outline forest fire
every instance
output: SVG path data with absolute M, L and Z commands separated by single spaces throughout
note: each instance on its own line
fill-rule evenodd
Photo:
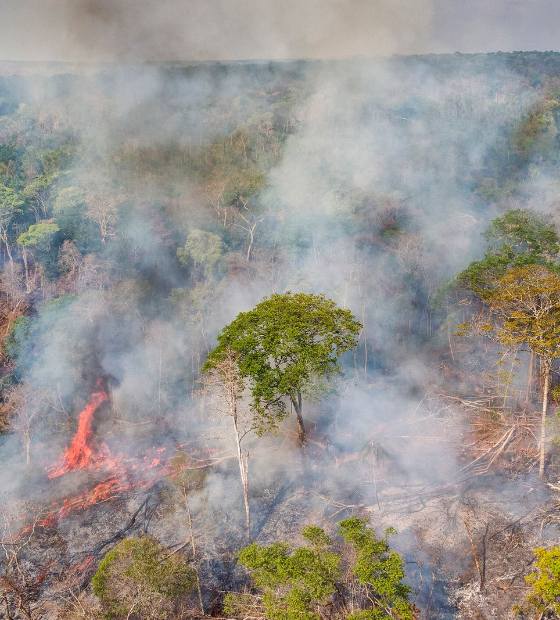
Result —
M 95 472 L 105 472 L 105 477 L 95 483 L 95 475 L 87 478 L 90 488 L 79 490 L 73 495 L 52 501 L 46 513 L 34 522 L 37 527 L 50 527 L 71 514 L 101 503 L 114 500 L 133 489 L 147 489 L 175 471 L 170 458 L 166 458 L 167 446 L 154 446 L 135 457 L 122 454 L 112 455 L 108 446 L 103 443 L 95 446 L 93 434 L 93 423 L 95 415 L 102 404 L 109 401 L 104 378 L 99 378 L 89 401 L 79 415 L 77 431 L 65 451 L 62 459 L 56 466 L 47 468 L 49 480 L 80 470 Z M 212 462 L 206 453 L 199 459 L 193 459 L 191 464 L 194 468 L 207 466 Z M 23 534 L 27 533 L 33 526 L 28 526 L 23 530 Z M 177 448 L 182 449 L 186 444 L 180 444 Z
M 94 465 L 105 460 L 105 456 L 104 452 L 108 449 L 103 445 L 102 451 L 96 455 L 90 444 L 92 433 L 92 422 L 95 413 L 102 404 L 108 401 L 109 397 L 104 385 L 104 378 L 99 378 L 96 383 L 95 390 L 86 406 L 80 414 L 77 431 L 71 443 L 65 451 L 62 464 L 51 472 L 48 477 L 52 479 L 68 472 Z
M 147 488 L 170 473 L 172 469 L 161 459 L 167 447 L 154 447 L 139 459 L 132 459 L 120 455 L 112 456 L 109 447 L 103 443 L 96 447 L 93 443 L 93 426 L 94 416 L 102 404 L 109 401 L 109 395 L 107 391 L 104 378 L 99 378 L 89 401 L 79 415 L 77 431 L 65 451 L 61 462 L 50 470 L 48 478 L 53 479 L 78 470 L 86 469 L 109 472 L 108 476 L 92 488 L 77 493 L 76 495 L 52 502 L 49 512 L 36 523 L 40 528 L 54 525 L 58 519 L 63 518 L 76 511 L 80 511 L 97 504 L 115 499 L 121 494 L 134 488 Z M 150 469 L 153 474 L 146 474 Z

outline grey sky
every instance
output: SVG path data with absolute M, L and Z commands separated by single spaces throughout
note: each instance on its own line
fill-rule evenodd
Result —
M 0 59 L 7 60 L 179 60 L 318 57 L 330 57 L 462 51 L 560 50 L 560 0 L 0 0 Z

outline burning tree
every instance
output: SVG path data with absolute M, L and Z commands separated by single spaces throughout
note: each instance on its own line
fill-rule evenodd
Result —
M 79 415 L 78 428 L 74 436 L 70 445 L 65 451 L 63 461 L 49 476 L 51 478 L 57 477 L 65 473 L 86 467 L 94 463 L 96 459 L 103 458 L 102 454 L 95 456 L 93 448 L 90 445 L 93 418 L 95 413 L 103 403 L 108 401 L 109 397 L 104 385 L 104 378 L 99 378 L 96 384 L 95 390 L 86 406 Z
M 288 292 L 267 297 L 251 311 L 240 313 L 234 321 L 224 328 L 218 338 L 218 346 L 210 352 L 203 370 L 210 373 L 234 351 L 240 377 L 248 382 L 248 387 L 251 393 L 255 429 L 258 435 L 277 428 L 279 422 L 287 416 L 286 399 L 290 402 L 296 412 L 300 445 L 305 450 L 307 439 L 302 410 L 302 398 L 315 399 L 325 395 L 332 387 L 332 379 L 341 373 L 337 359 L 341 354 L 357 346 L 357 337 L 362 327 L 349 310 L 337 308 L 335 302 L 321 295 Z

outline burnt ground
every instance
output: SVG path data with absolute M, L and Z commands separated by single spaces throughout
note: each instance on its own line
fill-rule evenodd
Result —
M 524 577 L 532 570 L 533 548 L 555 544 L 558 539 L 560 492 L 535 476 L 535 448 L 515 426 L 516 416 L 494 420 L 494 427 L 484 418 L 484 434 L 476 430 L 482 415 L 447 406 L 440 399 L 391 424 L 380 425 L 357 452 L 346 448 L 344 432 L 339 432 L 337 443 L 312 426 L 308 456 L 302 462 L 293 431 L 269 440 L 251 458 L 252 538 L 263 545 L 279 539 L 297 544 L 302 542 L 301 529 L 305 524 L 318 524 L 334 536 L 337 522 L 353 514 L 369 518 L 379 535 L 390 525 L 399 532 L 390 541 L 405 557 L 408 579 L 416 593 L 416 603 L 424 620 L 440 619 L 479 620 L 511 617 L 511 606 L 522 601 L 527 589 Z M 96 485 L 99 477 L 82 472 L 71 473 L 68 479 L 46 482 L 40 496 L 13 506 L 17 519 L 35 520 L 35 529 L 20 540 L 22 561 L 38 618 L 57 618 L 60 601 L 88 584 L 99 560 L 123 537 L 149 533 L 173 549 L 188 541 L 187 519 L 182 500 L 165 476 L 147 487 L 132 488 L 43 527 L 37 524 L 54 496 L 58 497 L 67 484 L 73 489 Z M 218 615 L 223 594 L 245 584 L 245 573 L 236 565 L 235 553 L 245 545 L 241 490 L 235 458 L 219 459 L 212 468 L 204 490 L 191 498 L 206 610 Z M 557 453 L 551 449 L 548 466 L 549 481 L 557 479 Z M 520 428 L 531 424 L 524 414 Z M 504 446 L 503 435 L 511 439 Z

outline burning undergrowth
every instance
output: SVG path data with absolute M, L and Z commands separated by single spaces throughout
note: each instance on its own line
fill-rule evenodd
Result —
M 216 454 L 211 450 L 198 448 L 193 444 L 182 442 L 168 442 L 164 445 L 150 445 L 146 440 L 134 446 L 134 454 L 128 454 L 118 448 L 120 437 L 113 437 L 110 444 L 95 435 L 96 419 L 104 408 L 110 407 L 110 392 L 107 378 L 99 378 L 96 383 L 94 390 L 88 402 L 77 418 L 77 430 L 59 460 L 45 468 L 46 479 L 43 484 L 41 496 L 50 500 L 35 514 L 29 516 L 32 523 L 24 526 L 20 535 L 25 537 L 32 529 L 53 527 L 71 515 L 76 515 L 102 503 L 114 502 L 133 492 L 150 489 L 166 478 L 177 474 L 180 469 L 196 469 L 208 467 L 215 461 Z M 178 450 L 189 455 L 183 460 L 179 466 L 173 459 Z

